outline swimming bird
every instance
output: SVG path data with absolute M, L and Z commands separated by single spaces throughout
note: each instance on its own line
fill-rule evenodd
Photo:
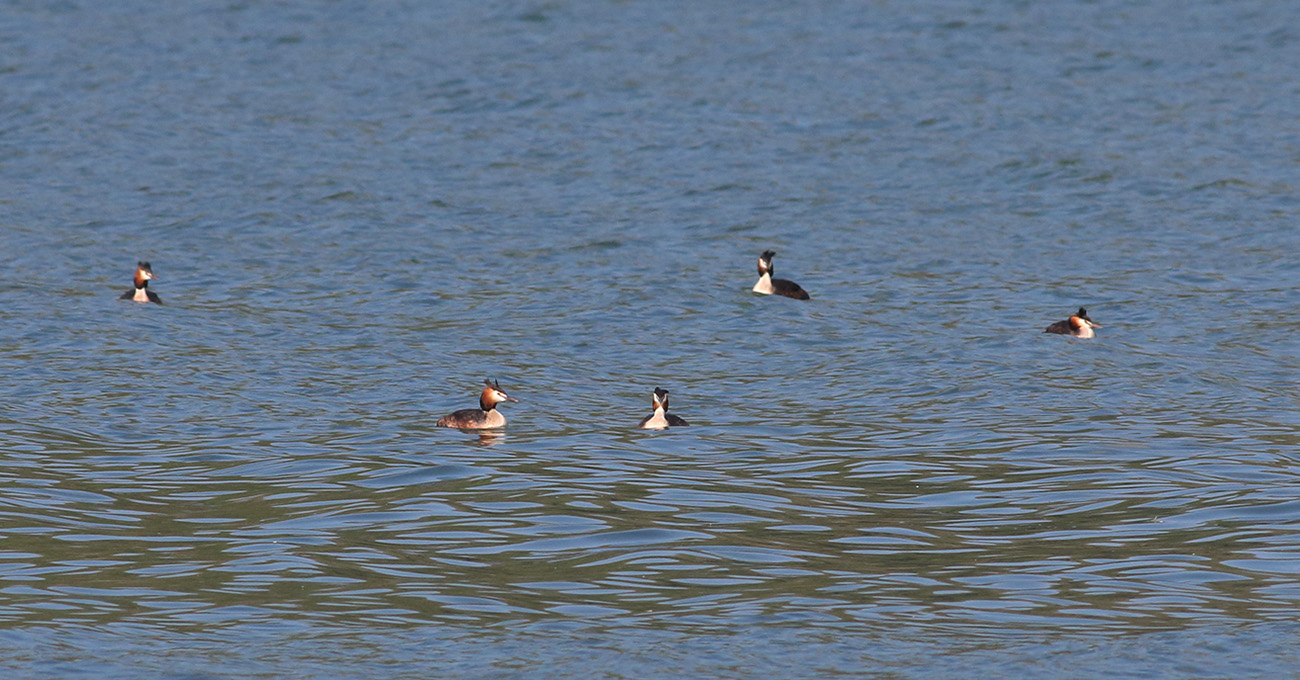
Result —
M 134 275 L 134 288 L 127 291 L 121 295 L 119 299 L 129 299 L 137 302 L 163 304 L 160 298 L 156 293 L 147 290 L 148 282 L 156 278 L 152 272 L 150 262 L 140 261 Z
M 640 421 L 638 428 L 643 429 L 665 429 L 669 427 L 684 427 L 689 425 L 685 420 L 676 415 L 667 413 L 669 399 L 667 390 L 656 387 L 652 395 L 652 401 L 653 413 Z
M 768 250 L 763 252 L 758 260 L 758 267 L 759 279 L 752 289 L 753 292 L 765 295 L 774 294 L 802 300 L 810 300 L 809 294 L 796 283 L 786 279 L 773 279 L 774 270 L 772 262 L 775 252 Z
M 496 405 L 506 401 L 518 403 L 517 399 L 509 396 L 500 388 L 498 380 L 495 384 L 491 379 L 485 379 L 483 389 L 480 396 L 480 406 L 476 409 L 464 409 L 456 411 L 439 419 L 435 424 L 440 427 L 448 427 L 464 429 L 481 429 L 505 427 L 506 418 L 500 411 L 496 409 Z
M 1045 329 L 1044 333 L 1063 334 L 1079 338 L 1090 338 L 1094 337 L 1093 329 L 1103 327 L 1090 319 L 1085 308 L 1080 307 L 1076 313 L 1067 319 L 1053 323 Z

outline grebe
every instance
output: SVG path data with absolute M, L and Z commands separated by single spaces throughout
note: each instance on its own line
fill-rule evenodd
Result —
M 503 427 L 506 423 L 506 419 L 502 413 L 496 409 L 496 405 L 505 401 L 518 403 L 518 400 L 507 395 L 499 386 L 499 381 L 494 384 L 492 380 L 485 379 L 484 388 L 480 396 L 480 407 L 476 409 L 462 409 L 441 418 L 436 422 L 436 426 L 466 429 L 482 429 Z
M 659 388 L 655 388 L 652 397 L 653 414 L 641 420 L 638 426 L 641 429 L 665 429 L 671 426 L 676 427 L 683 427 L 689 425 L 685 420 L 675 415 L 667 413 L 669 391 Z
M 1076 314 L 1067 319 L 1053 323 L 1045 329 L 1044 333 L 1064 334 L 1079 338 L 1090 338 L 1094 337 L 1093 329 L 1103 327 L 1090 319 L 1085 308 L 1080 307 Z
M 774 294 L 802 300 L 810 299 L 809 294 L 796 283 L 786 279 L 775 279 L 771 277 L 774 272 L 772 261 L 775 251 L 768 250 L 763 252 L 758 261 L 758 267 L 759 279 L 752 289 L 753 292 L 765 295 Z
M 162 304 L 160 297 L 155 293 L 147 290 L 148 282 L 156 278 L 152 272 L 150 262 L 140 261 L 134 275 L 134 288 L 121 295 L 119 299 L 129 299 L 137 302 Z

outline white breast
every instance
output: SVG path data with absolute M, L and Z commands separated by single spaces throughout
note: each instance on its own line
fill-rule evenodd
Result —
M 752 289 L 753 292 L 761 294 L 770 295 L 774 293 L 774 290 L 770 273 L 763 273 Z
M 140 302 L 150 302 L 147 292 L 147 288 L 137 288 L 132 299 L 133 301 Z
M 482 426 L 484 428 L 492 428 L 503 427 L 506 422 L 505 416 L 497 409 L 493 409 L 487 413 Z
M 641 429 L 664 429 L 668 427 L 668 423 L 666 418 L 665 409 L 655 409 L 654 414 L 640 425 Z

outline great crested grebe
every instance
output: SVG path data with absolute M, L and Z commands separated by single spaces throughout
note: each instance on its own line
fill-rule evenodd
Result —
M 483 429 L 503 427 L 506 423 L 506 418 L 495 406 L 500 403 L 506 401 L 518 403 L 517 399 L 509 396 L 500 388 L 499 381 L 495 383 L 489 379 L 485 379 L 483 389 L 480 396 L 480 406 L 476 409 L 462 409 L 441 418 L 436 422 L 436 426 L 466 429 Z
M 689 425 L 685 420 L 675 415 L 667 413 L 668 405 L 668 391 L 657 387 L 652 394 L 652 405 L 654 410 L 652 414 L 641 420 L 638 426 L 641 429 L 665 429 L 669 427 L 684 427 Z
M 1095 335 L 1092 329 L 1103 327 L 1089 319 L 1086 308 L 1080 307 L 1076 313 L 1067 319 L 1053 323 L 1045 329 L 1044 333 L 1048 333 L 1070 335 L 1077 338 L 1091 338 Z
M 152 271 L 149 262 L 139 261 L 134 276 L 134 288 L 123 293 L 119 299 L 128 299 L 137 302 L 162 304 L 160 297 L 155 293 L 147 289 L 148 281 L 156 279 Z
M 758 267 L 759 279 L 752 289 L 753 292 L 765 295 L 770 295 L 774 294 L 801 300 L 810 300 L 809 294 L 796 283 L 786 279 L 776 279 L 772 276 L 774 272 L 772 260 L 776 252 L 768 250 L 763 252 L 758 260 Z

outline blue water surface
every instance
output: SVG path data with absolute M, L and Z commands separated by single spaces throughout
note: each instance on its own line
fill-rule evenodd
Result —
M 7 678 L 659 677 L 1286 677 L 1294 674 L 1300 603 L 1300 359 L 1291 316 L 1300 304 L 1296 190 L 1300 183 L 1300 38 L 1290 6 L 1268 2 L 605 2 L 17 2 L 0 7 L 0 282 L 0 666 Z M 517 398 L 504 431 L 480 435 L 434 427 L 439 415 L 470 406 L 488 376 Z M 811 302 L 752 295 L 757 254 L 775 249 L 777 272 L 811 291 Z M 692 427 L 656 433 L 635 430 L 658 386 Z M 151 261 L 163 307 L 120 301 L 137 260 Z M 1082 305 L 1103 327 L 1090 342 L 1040 332 Z

